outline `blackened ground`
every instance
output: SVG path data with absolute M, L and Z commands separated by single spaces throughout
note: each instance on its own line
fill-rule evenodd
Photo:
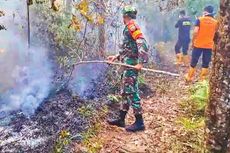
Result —
M 7 118 L 11 118 L 11 120 L 8 124 L 4 126 L 0 126 L 0 153 L 14 152 L 43 153 L 48 153 L 53 151 L 57 140 L 62 130 L 69 131 L 72 136 L 79 135 L 73 141 L 81 141 L 81 133 L 85 131 L 90 127 L 92 120 L 94 120 L 95 115 L 94 113 L 100 112 L 108 102 L 107 99 L 107 95 L 112 92 L 111 86 L 114 86 L 110 82 L 110 80 L 107 73 L 106 75 L 102 75 L 96 80 L 92 80 L 92 84 L 94 84 L 94 88 L 85 92 L 84 96 L 82 97 L 73 96 L 71 92 L 67 90 L 61 90 L 57 92 L 53 90 L 49 98 L 46 99 L 37 109 L 34 115 L 29 118 L 23 115 L 20 111 L 16 112 L 12 112 L 9 116 L 4 116 Z M 90 115 L 85 115 L 84 111 L 87 111 L 89 105 L 89 111 L 94 112 Z M 82 114 L 79 110 L 83 110 Z M 5 118 L 0 118 L 2 120 Z
M 69 131 L 73 135 L 79 134 L 85 130 L 90 124 L 91 117 L 85 117 L 79 113 L 78 109 L 84 106 L 91 105 L 95 111 L 101 109 L 104 102 L 102 99 L 92 101 L 82 100 L 78 97 L 74 97 L 67 91 L 62 91 L 52 98 L 42 104 L 37 110 L 34 116 L 31 116 L 31 118 L 26 118 L 23 114 L 19 113 L 15 114 L 11 122 L 8 126 L 0 127 L 0 153 L 11 152 L 16 152 L 47 153 L 51 152 L 54 148 L 56 139 L 58 138 L 60 131 L 65 130 Z

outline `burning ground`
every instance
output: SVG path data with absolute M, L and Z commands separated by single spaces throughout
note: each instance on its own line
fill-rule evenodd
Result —
M 81 140 L 80 133 L 87 129 L 90 125 L 90 117 L 86 118 L 82 112 L 82 114 L 77 110 L 84 109 L 86 106 L 94 109 L 90 111 L 95 111 L 103 108 L 102 101 L 97 100 L 91 101 L 84 101 L 72 96 L 68 91 L 63 91 L 54 97 L 48 100 L 43 102 L 36 111 L 34 115 L 27 119 L 22 113 L 13 114 L 12 118 L 10 123 L 6 126 L 1 127 L 0 138 L 1 136 L 1 152 L 50 152 L 54 149 L 56 141 L 60 134 L 61 130 L 67 130 L 72 134 L 77 135 L 75 139 L 79 141 Z
M 58 140 L 62 131 L 68 131 L 71 135 L 71 140 L 77 141 L 81 141 L 82 139 L 81 133 L 90 127 L 95 118 L 94 113 L 106 111 L 106 96 L 110 90 L 111 86 L 106 82 L 109 82 L 106 71 L 108 67 L 104 65 L 81 65 L 75 68 L 68 86 L 60 89 L 61 83 L 64 80 L 60 80 L 63 74 L 61 70 L 57 70 L 55 75 L 51 77 L 52 81 L 48 84 L 44 84 L 44 80 L 42 80 L 48 73 L 44 71 L 41 67 L 45 67 L 40 59 L 38 70 L 31 69 L 25 70 L 26 68 L 17 66 L 17 64 L 13 65 L 13 70 L 23 71 L 25 73 L 18 73 L 21 75 L 16 75 L 16 79 L 22 79 L 20 86 L 15 86 L 6 88 L 7 94 L 1 95 L 10 98 L 18 95 L 18 101 L 13 100 L 11 101 L 7 101 L 1 98 L 1 106 L 2 110 L 0 116 L 0 152 L 51 152 L 60 149 Z M 17 90 L 16 95 L 10 91 L 12 90 Z M 37 75 L 35 72 L 39 72 L 42 76 Z M 34 72 L 35 75 L 27 75 L 31 73 Z M 30 62 L 35 60 L 30 57 Z M 48 90 L 40 90 L 42 89 L 50 89 Z
M 81 97 L 77 96 L 72 90 L 61 90 L 57 93 L 46 98 L 39 107 L 38 107 L 33 115 L 29 117 L 25 116 L 21 111 L 15 111 L 8 114 L 2 114 L 1 119 L 0 137 L 1 139 L 0 148 L 1 152 L 51 152 L 61 148 L 58 145 L 60 136 L 63 131 L 68 131 L 71 136 L 71 143 L 63 148 L 65 152 L 73 152 L 74 147 L 70 145 L 80 142 L 84 139 L 84 132 L 96 124 L 99 124 L 107 115 L 114 116 L 114 110 L 119 108 L 118 102 L 114 105 L 108 100 L 107 96 L 109 91 L 112 93 L 116 93 L 117 89 L 112 87 L 108 82 L 111 82 L 109 73 L 108 76 L 102 75 L 95 79 L 89 79 L 93 86 L 82 91 L 83 87 L 79 88 L 79 93 L 82 93 Z M 147 96 L 153 92 L 148 89 L 146 85 L 142 85 L 143 93 L 142 91 L 143 96 Z M 108 108 L 112 109 L 108 115 Z M 84 77 L 83 84 L 87 83 Z M 78 88 L 81 83 L 78 84 Z

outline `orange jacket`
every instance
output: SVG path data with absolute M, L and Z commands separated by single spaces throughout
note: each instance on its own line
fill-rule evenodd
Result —
M 218 23 L 217 20 L 210 16 L 199 17 L 199 31 L 194 41 L 194 47 L 201 48 L 209 49 L 213 49 L 214 47 L 214 38 L 216 31 L 218 27 Z

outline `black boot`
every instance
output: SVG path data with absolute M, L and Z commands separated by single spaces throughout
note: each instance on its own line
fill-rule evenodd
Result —
M 136 120 L 135 123 L 127 127 L 126 126 L 126 131 L 130 132 L 134 132 L 146 130 L 145 129 L 143 118 L 141 114 L 137 114 L 139 115 L 135 115 Z
M 114 125 L 120 127 L 125 127 L 125 119 L 127 112 L 125 111 L 120 111 L 120 114 L 118 119 L 114 120 L 110 120 L 106 121 L 111 125 Z

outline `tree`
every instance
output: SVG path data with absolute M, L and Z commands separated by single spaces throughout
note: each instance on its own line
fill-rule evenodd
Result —
M 230 0 L 220 0 L 220 16 L 219 18 L 220 26 L 216 40 L 217 44 L 216 52 L 214 54 L 214 59 L 211 77 L 210 86 L 210 97 L 209 102 L 206 113 L 207 120 L 206 123 L 206 132 L 207 140 L 206 138 L 208 152 L 215 153 L 222 153 L 229 152 L 230 132 L 230 23 Z
M 105 35 L 105 26 L 104 21 L 102 21 L 104 22 L 100 24 L 98 28 L 99 32 L 99 52 L 101 57 L 105 57 L 105 45 L 106 41 L 105 38 L 106 40 Z M 105 15 L 105 11 L 104 10 L 106 7 L 103 0 L 100 0 L 98 1 L 100 5 L 99 6 L 99 10 L 98 8 L 99 12 L 100 18 L 102 18 L 101 20 L 104 20 L 103 17 L 104 19 Z
M 204 7 L 205 6 L 209 4 L 211 4 L 216 8 L 220 7 L 219 6 L 219 0 L 198 0 L 200 1 L 194 0 L 186 0 L 184 5 L 188 11 L 189 15 L 199 16 L 202 15 L 202 11 Z

